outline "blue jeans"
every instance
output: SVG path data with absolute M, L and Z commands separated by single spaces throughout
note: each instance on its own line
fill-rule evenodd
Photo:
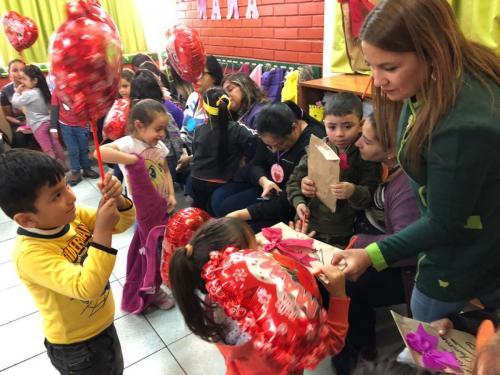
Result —
M 467 301 L 450 302 L 440 301 L 427 296 L 422 293 L 414 286 L 411 299 L 411 309 L 414 319 L 425 322 L 430 322 L 444 318 L 453 313 L 457 313 L 469 302 Z
M 88 127 L 74 126 L 70 126 L 59 123 L 62 137 L 69 153 L 71 171 L 78 172 L 82 169 L 89 169 L 91 165 L 88 155 L 89 148 L 88 143 L 89 130 Z
M 216 217 L 222 217 L 233 211 L 246 208 L 252 204 L 256 203 L 259 196 L 260 198 L 261 188 L 247 183 L 243 183 L 231 182 L 219 188 L 212 193 L 211 205 Z

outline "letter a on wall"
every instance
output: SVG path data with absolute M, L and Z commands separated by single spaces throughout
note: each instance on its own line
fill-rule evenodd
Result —
M 238 2 L 238 0 L 228 0 L 228 10 L 227 19 L 231 19 L 231 18 L 234 14 L 234 19 L 239 19 Z
M 259 15 L 257 7 L 256 0 L 248 0 L 248 4 L 246 14 L 246 18 L 249 19 L 253 18 L 254 19 L 258 19 L 259 17 Z

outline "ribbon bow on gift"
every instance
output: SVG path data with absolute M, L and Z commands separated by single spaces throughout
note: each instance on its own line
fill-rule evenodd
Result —
M 263 245 L 263 250 L 268 252 L 277 249 L 282 253 L 293 258 L 308 267 L 311 267 L 310 262 L 316 260 L 308 255 L 312 251 L 314 250 L 313 245 L 314 239 L 282 239 L 282 229 L 278 228 L 262 228 L 262 234 L 270 243 Z
M 457 371 L 462 372 L 460 365 L 454 353 L 450 352 L 437 350 L 439 338 L 426 332 L 422 324 L 419 324 L 416 332 L 407 333 L 405 337 L 407 343 L 410 348 L 422 355 L 422 358 L 425 368 L 433 370 L 444 370 L 446 367 Z

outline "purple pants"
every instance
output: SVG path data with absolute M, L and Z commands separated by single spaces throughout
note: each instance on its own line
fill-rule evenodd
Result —
M 33 134 L 36 140 L 39 144 L 43 152 L 56 159 L 64 162 L 65 158 L 64 151 L 58 139 L 50 134 L 50 122 L 47 121 L 41 124 L 36 130 Z

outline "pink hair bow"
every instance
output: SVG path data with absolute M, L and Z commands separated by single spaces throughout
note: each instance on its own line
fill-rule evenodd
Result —
M 313 239 L 282 239 L 282 230 L 279 228 L 262 228 L 262 235 L 271 243 L 264 244 L 262 250 L 268 252 L 277 249 L 283 254 L 295 259 L 305 266 L 310 267 L 310 262 L 316 260 L 308 255 L 313 249 Z
M 447 368 L 462 372 L 460 365 L 454 353 L 445 351 L 438 350 L 438 342 L 439 338 L 426 332 L 421 323 L 415 332 L 407 333 L 405 337 L 408 346 L 415 351 L 421 354 L 424 367 L 428 369 L 441 371 Z

